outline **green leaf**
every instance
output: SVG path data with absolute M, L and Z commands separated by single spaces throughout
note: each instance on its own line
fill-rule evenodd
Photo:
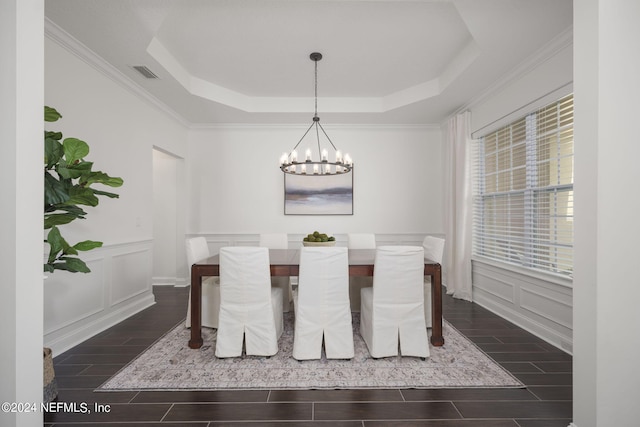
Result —
M 118 194 L 102 191 L 93 189 L 94 193 L 95 195 L 99 195 L 104 196 L 111 198 L 119 198 L 119 196 Z
M 109 186 L 114 187 L 118 187 L 122 186 L 123 182 L 122 178 L 116 177 L 111 177 L 105 173 L 98 171 L 93 172 L 85 178 L 88 186 L 94 183 L 98 183 Z
M 44 120 L 48 122 L 53 122 L 58 120 L 58 119 L 62 117 L 62 116 L 58 111 L 51 107 L 45 106 L 44 107 Z
M 80 187 L 76 186 L 69 189 L 69 195 L 70 197 L 67 203 L 70 204 L 78 204 L 92 206 L 97 206 L 99 202 L 98 198 L 94 194 L 93 189 L 85 187 Z
M 63 255 L 77 255 L 78 253 L 78 252 L 75 248 L 71 246 L 67 246 L 63 251 Z M 62 259 L 65 257 L 61 257 L 58 259 Z
M 49 131 L 45 131 L 44 135 L 45 139 L 48 138 L 53 139 L 59 141 L 63 136 L 64 135 L 60 132 Z
M 44 201 L 45 205 L 51 205 L 60 204 L 64 203 L 68 201 L 70 197 L 67 190 L 63 184 L 49 173 L 45 171 L 44 176 Z
M 63 146 L 58 140 L 51 138 L 45 138 L 44 142 L 45 152 L 44 162 L 47 166 L 48 169 L 50 169 L 61 159 L 64 154 Z
M 56 225 L 60 225 L 67 224 L 78 218 L 78 216 L 70 214 L 48 214 L 50 215 L 45 215 L 44 220 L 44 229 L 48 229 Z
M 50 246 L 50 251 L 48 259 L 48 262 L 51 263 L 55 261 L 57 257 L 58 253 L 62 252 L 65 246 L 69 246 L 66 242 L 62 237 L 57 227 L 53 226 L 47 236 L 47 241 Z
M 61 268 L 61 266 L 58 266 L 58 263 L 54 264 L 58 269 L 64 269 L 71 272 L 76 272 L 89 273 L 91 270 L 87 266 L 85 262 L 78 258 L 70 257 L 64 257 L 60 259 L 64 261 L 63 265 L 66 268 Z
M 43 265 L 43 270 L 44 272 L 48 272 L 53 273 L 55 269 L 54 268 L 53 264 L 52 264 L 47 263 Z
M 63 146 L 66 160 L 68 164 L 72 164 L 88 155 L 90 150 L 88 144 L 85 142 L 76 138 L 66 138 L 63 142 Z
M 74 216 L 79 219 L 84 219 L 87 213 L 84 210 L 77 206 L 73 205 L 60 204 L 58 205 L 50 205 L 45 213 L 56 213 L 57 211 L 61 211 L 66 212 Z
M 80 178 L 88 173 L 91 173 L 91 169 L 93 165 L 93 162 L 80 161 L 79 163 L 72 164 L 68 164 L 65 162 L 61 162 L 55 170 L 63 177 L 69 179 L 76 179 Z
M 81 251 L 87 251 L 100 247 L 102 247 L 103 243 L 101 242 L 87 240 L 80 242 L 76 243 L 73 247 L 78 250 Z

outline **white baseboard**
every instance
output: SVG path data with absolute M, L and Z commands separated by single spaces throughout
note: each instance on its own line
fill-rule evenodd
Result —
M 572 337 L 563 336 L 551 329 L 544 326 L 519 312 L 512 310 L 481 294 L 474 293 L 473 298 L 473 302 L 511 322 L 523 329 L 542 339 L 568 354 L 572 355 Z
M 127 304 L 118 309 L 111 312 L 105 316 L 99 317 L 92 321 L 88 321 L 84 320 L 74 325 L 68 325 L 64 334 L 53 338 L 44 337 L 44 346 L 52 349 L 55 358 L 70 349 L 103 331 L 119 323 L 133 315 L 155 304 L 155 298 L 152 292 L 140 296 L 140 298 L 133 299 Z

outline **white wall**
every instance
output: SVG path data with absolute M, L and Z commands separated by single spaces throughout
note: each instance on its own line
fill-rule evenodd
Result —
M 307 234 L 316 230 L 337 234 L 351 232 L 398 233 L 443 233 L 443 174 L 442 161 L 443 151 L 440 128 L 436 127 L 326 126 L 326 130 L 333 142 L 344 152 L 349 152 L 354 160 L 354 215 L 312 216 L 284 215 L 284 177 L 278 166 L 281 153 L 290 151 L 305 131 L 301 126 L 226 127 L 190 131 L 188 167 L 189 210 L 187 232 L 193 234 L 281 232 Z
M 105 242 L 103 247 L 83 254 L 92 270 L 89 274 L 74 274 L 58 271 L 48 277 L 45 284 L 45 344 L 52 347 L 57 354 L 153 303 L 154 299 L 151 291 L 153 231 L 153 146 L 182 157 L 186 151 L 187 129 L 141 96 L 134 86 L 88 50 L 54 28 L 48 27 L 45 48 L 45 103 L 56 108 L 64 116 L 61 120 L 47 125 L 48 129 L 62 131 L 66 137 L 72 136 L 85 140 L 92 148 L 87 160 L 94 161 L 94 170 L 102 170 L 110 175 L 122 177 L 125 185 L 116 189 L 104 188 L 120 195 L 119 199 L 102 198 L 96 208 L 87 207 L 87 219 L 61 227 L 62 235 L 71 243 L 87 239 Z
M 640 408 L 637 401 L 640 372 L 637 367 L 640 339 L 637 328 L 640 323 L 640 282 L 637 271 L 640 228 L 638 213 L 640 198 L 636 185 L 640 180 L 638 132 L 638 112 L 640 59 L 629 52 L 637 52 L 637 41 L 640 37 L 640 3 L 635 0 L 586 0 L 574 2 L 574 17 L 576 37 L 575 62 L 575 136 L 576 142 L 575 167 L 575 224 L 576 238 L 575 253 L 574 324 L 575 328 L 574 385 L 574 425 L 578 427 L 607 426 L 637 426 L 640 419 Z
M 473 264 L 473 300 L 483 306 L 566 351 L 572 353 L 573 307 L 572 280 L 541 274 L 533 275 L 522 269 L 502 267 L 498 264 L 474 257 Z M 479 137 L 571 92 L 573 77 L 573 46 L 571 33 L 565 33 L 497 84 L 486 95 L 471 106 L 472 118 L 472 131 L 475 137 Z
M 43 185 L 42 171 L 43 91 L 43 31 L 42 26 L 44 5 L 42 0 L 3 0 L 0 4 L 0 55 L 2 62 L 0 69 L 0 131 L 2 135 L 3 164 L 0 168 L 0 189 L 3 205 L 0 227 L 0 270 L 3 275 L 0 288 L 0 402 L 41 402 L 43 373 L 42 354 L 42 233 L 43 219 L 42 215 Z M 42 426 L 43 415 L 39 411 L 14 413 L 2 411 L 0 415 L 0 426 Z
M 175 285 L 177 281 L 178 239 L 181 243 L 183 239 L 179 239 L 177 234 L 178 208 L 177 204 L 179 164 L 182 160 L 163 152 L 158 149 L 153 149 L 153 234 L 154 238 L 153 261 L 153 284 L 163 285 Z

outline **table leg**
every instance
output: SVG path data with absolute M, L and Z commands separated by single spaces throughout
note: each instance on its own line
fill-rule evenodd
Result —
M 436 271 L 431 274 L 432 298 L 432 330 L 431 343 L 435 346 L 441 346 L 444 344 L 444 340 L 442 332 L 442 297 L 441 274 L 441 268 L 438 264 Z
M 202 274 L 195 265 L 191 267 L 192 271 L 191 276 L 191 338 L 188 344 L 190 348 L 195 349 L 200 348 L 203 343 L 201 332 L 201 298 L 202 278 Z

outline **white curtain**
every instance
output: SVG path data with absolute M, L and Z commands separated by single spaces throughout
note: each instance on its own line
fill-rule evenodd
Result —
M 472 207 L 470 116 L 470 112 L 464 112 L 449 119 L 444 130 L 446 161 L 447 168 L 445 196 L 445 226 L 446 234 L 445 255 L 443 263 L 443 283 L 447 288 L 447 293 L 456 298 L 472 301 L 471 258 Z

